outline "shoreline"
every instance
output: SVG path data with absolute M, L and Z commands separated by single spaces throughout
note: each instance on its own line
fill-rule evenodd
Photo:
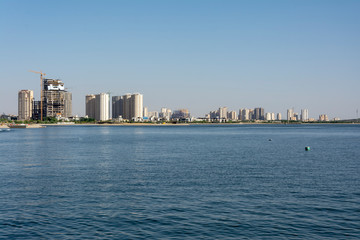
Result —
M 95 126 L 99 127 L 104 126 L 203 126 L 201 125 L 208 126 L 217 126 L 238 125 L 330 125 L 339 125 L 360 124 L 360 123 L 260 123 L 262 122 L 257 123 L 251 122 L 253 123 L 175 123 L 177 124 L 169 123 L 162 124 L 150 123 L 102 123 L 100 124 L 96 123 L 92 123 L 70 124 L 40 124 L 38 125 L 47 126 Z
M 152 123 L 100 123 L 102 124 L 96 123 L 90 123 L 70 124 L 66 123 L 62 124 L 48 124 L 50 123 L 44 124 L 27 124 L 27 128 L 35 128 L 58 127 L 62 127 L 67 126 L 73 127 L 85 126 L 98 127 L 107 126 L 105 127 L 111 126 L 118 127 L 129 126 L 133 127 L 142 126 L 214 126 L 249 125 L 347 125 L 360 124 L 356 122 L 352 123 L 353 122 L 345 123 L 271 123 L 251 122 L 243 123 L 238 123 L 175 123 L 177 124 L 169 123 L 162 124 Z M 6 129 L 11 128 L 6 124 L 1 124 L 0 129 Z

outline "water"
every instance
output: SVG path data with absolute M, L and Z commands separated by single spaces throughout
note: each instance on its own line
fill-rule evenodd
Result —
M 230 239 L 360 239 L 360 125 L 314 125 L 173 126 L 124 127 L 87 127 L 83 126 L 53 127 L 42 129 L 16 129 L 0 133 L 0 238 L 11 239 Z M 304 151 L 305 146 L 310 146 L 312 151 Z

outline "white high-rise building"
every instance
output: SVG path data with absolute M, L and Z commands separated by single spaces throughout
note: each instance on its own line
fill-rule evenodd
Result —
M 246 121 L 250 120 L 250 110 L 245 108 L 246 109 L 242 109 L 242 119 L 240 119 Z
M 302 109 L 301 112 L 301 121 L 308 121 L 309 119 L 308 109 Z
M 238 119 L 237 116 L 236 112 L 234 111 L 230 111 L 228 114 L 228 119 L 229 119 L 234 121 Z
M 109 107 L 110 102 L 110 98 L 108 93 L 101 93 L 96 95 L 90 94 L 92 95 L 86 95 L 86 114 L 89 118 L 93 118 L 98 121 L 106 121 L 110 119 L 110 105 Z
M 265 120 L 270 121 L 274 121 L 275 119 L 275 113 L 266 113 L 265 116 Z
M 274 120 L 272 121 L 276 120 L 275 117 L 275 113 L 271 113 L 271 120 Z
M 143 95 L 138 93 L 134 93 L 136 94 L 131 95 L 131 120 L 142 120 L 143 118 Z
M 220 107 L 219 110 L 219 118 L 222 119 L 227 119 L 227 107 Z
M 149 116 L 148 113 L 148 107 L 144 107 L 143 113 L 143 117 L 148 117 Z
M 277 113 L 277 120 L 280 121 L 282 120 L 282 116 L 281 113 Z
M 323 114 L 319 115 L 319 121 L 329 121 L 328 116 L 326 114 Z
M 18 94 L 18 120 L 29 120 L 32 118 L 33 104 L 34 99 L 32 90 L 20 90 Z
M 293 120 L 294 114 L 294 110 L 292 109 L 288 109 L 287 112 L 287 119 L 288 121 Z
M 164 107 L 162 108 L 161 109 L 161 110 L 159 114 L 159 117 L 165 120 L 169 121 L 171 119 L 172 111 L 173 110 Z
M 265 120 L 269 121 L 273 120 L 271 118 L 271 113 L 266 113 L 265 116 Z
M 106 121 L 110 119 L 110 105 L 109 107 L 110 102 L 110 98 L 108 93 L 101 93 L 97 95 L 96 94 L 95 103 L 95 119 L 99 121 Z
M 113 96 L 112 106 L 113 112 L 113 116 L 116 115 L 115 117 L 122 116 L 123 119 L 139 121 L 140 120 L 142 120 L 145 112 L 145 110 L 143 107 L 143 95 L 138 93 L 134 93 L 136 94 L 126 94 L 122 96 Z M 147 114 L 147 109 L 146 112 Z

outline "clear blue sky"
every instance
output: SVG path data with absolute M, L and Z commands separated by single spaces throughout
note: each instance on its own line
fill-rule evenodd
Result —
M 136 92 L 144 93 L 144 106 L 148 106 L 150 111 L 166 107 L 173 109 L 188 108 L 193 115 L 200 116 L 225 105 L 231 110 L 242 108 L 264 107 L 266 112 L 280 112 L 284 115 L 287 108 L 295 107 L 295 113 L 307 107 L 311 118 L 323 113 L 331 117 L 354 118 L 360 105 L 360 1 L 343 0 L 335 1 L 328 0 L 268 1 L 229 1 L 196 0 L 182 1 L 153 1 L 149 0 L 113 1 L 74 1 L 0 0 L 0 112 L 17 114 L 17 92 L 22 89 L 32 89 L 39 100 L 39 76 L 27 70 L 42 70 L 51 78 L 60 78 L 73 94 L 73 114 L 84 115 L 86 94 L 110 91 L 114 95 Z

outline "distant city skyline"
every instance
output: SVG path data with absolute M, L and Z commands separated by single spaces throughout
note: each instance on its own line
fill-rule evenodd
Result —
M 323 0 L 315 1 L 166 1 L 66 1 L 57 2 L 20 0 L 0 2 L 0 30 L 3 34 L 0 40 L 2 46 L 0 80 L 0 113 L 18 114 L 18 91 L 25 89 L 33 90 L 34 99 L 40 99 L 39 77 L 27 70 L 44 71 L 48 78 L 64 80 L 72 95 L 72 114 L 85 116 L 85 96 L 90 93 L 111 92 L 111 97 L 133 92 L 141 92 L 144 96 L 143 102 L 149 112 L 158 111 L 163 107 L 173 110 L 187 108 L 192 116 L 200 117 L 225 105 L 229 111 L 238 111 L 243 108 L 264 108 L 265 112 L 280 113 L 286 119 L 288 109 L 294 108 L 300 116 L 302 109 L 308 109 L 309 118 L 317 118 L 322 114 L 327 114 L 329 118 L 353 119 L 358 117 L 360 78 L 360 49 L 359 16 L 360 2 Z

